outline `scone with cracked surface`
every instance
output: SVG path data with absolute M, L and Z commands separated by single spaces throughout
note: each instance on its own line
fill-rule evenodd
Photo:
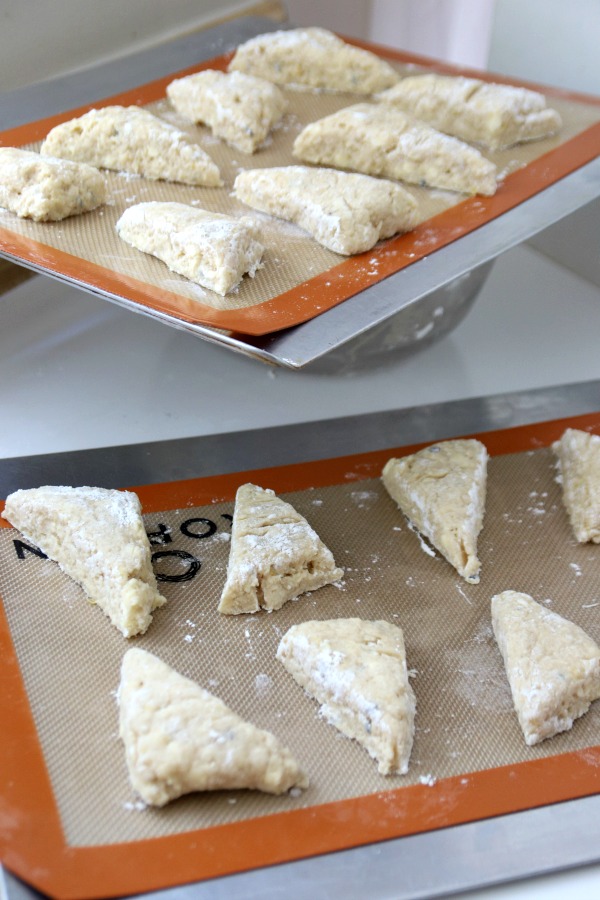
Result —
M 485 505 L 488 455 L 485 446 L 477 440 L 471 439 L 447 440 L 427 447 L 412 455 L 388 460 L 382 472 L 382 478 L 385 488 L 407 518 L 424 537 L 438 550 L 467 582 L 479 583 L 481 565 L 477 555 L 477 540 L 482 527 Z
M 503 658 L 517 716 L 527 744 L 531 746 L 571 728 L 575 719 L 585 714 L 593 701 L 600 697 L 600 647 L 577 625 L 544 607 L 527 594 L 507 590 L 493 597 L 491 602 L 493 631 Z
M 29 540 L 36 545 L 68 575 L 81 586 L 91 601 L 99 606 L 118 630 L 127 638 L 146 631 L 152 620 L 152 612 L 167 601 L 158 591 L 151 561 L 151 549 L 142 518 L 140 501 L 134 492 L 91 487 L 44 486 L 34 489 L 18 490 L 7 497 L 3 516 Z
M 259 230 L 255 222 L 247 217 L 235 218 L 179 203 L 150 201 L 129 207 L 116 223 L 117 232 L 122 239 L 139 250 L 152 255 L 163 261 L 174 272 L 221 295 L 225 295 L 236 287 L 247 272 L 252 278 L 260 265 L 265 248 L 261 242 Z
M 404 77 L 395 85 L 378 95 L 375 99 L 403 110 L 439 130 L 463 140 L 480 144 L 494 150 L 506 148 L 518 143 L 545 138 L 559 131 L 562 125 L 559 113 L 546 105 L 546 99 L 542 94 L 522 87 L 486 82 L 472 78 L 428 73 Z
M 57 125 L 48 134 L 41 147 L 42 153 L 90 164 L 98 167 L 142 176 L 151 180 L 162 180 L 200 186 L 218 187 L 222 185 L 219 169 L 207 153 L 183 132 L 139 106 L 109 106 L 91 110 L 80 117 Z
M 306 788 L 308 780 L 289 750 L 282 745 L 274 735 L 242 719 L 220 700 L 192 680 L 180 674 L 154 655 L 134 647 L 123 656 L 118 694 L 120 736 L 124 744 L 130 781 L 133 788 L 147 804 L 159 807 L 186 793 L 227 789 L 253 789 L 280 795 L 293 787 Z
M 167 88 L 167 97 L 178 112 L 188 121 L 207 125 L 214 135 L 233 147 L 245 153 L 252 154 L 264 143 L 274 125 L 280 120 L 288 105 L 286 98 L 276 85 L 264 79 L 236 71 L 227 73 L 216 70 L 207 70 L 172 81 Z
M 318 27 L 311 27 L 271 32 L 254 37 L 238 47 L 229 66 L 230 71 L 240 71 L 260 77 L 278 84 L 304 89 L 369 94 L 386 89 L 399 79 L 398 73 L 387 63 L 372 52 L 350 45 L 326 29 Z
M 232 526 L 230 553 L 226 581 L 218 607 L 220 612 L 226 614 L 254 613 L 261 609 L 278 610 L 289 600 L 337 581 L 343 576 L 343 570 L 337 567 L 332 554 L 303 516 L 296 511 L 293 506 L 280 498 L 271 490 L 248 483 L 239 487 L 236 496 Z
M 0 147 L 0 205 L 21 218 L 28 218 L 38 222 L 57 221 L 95 209 L 105 202 L 107 191 L 104 177 L 95 167 L 82 163 L 78 163 L 13 147 Z
M 557 457 L 562 489 L 563 500 L 576 540 L 582 543 L 591 542 L 600 544 L 600 436 L 577 429 L 567 428 L 559 440 L 553 443 L 552 448 Z
M 444 134 L 388 105 L 360 103 L 345 108 L 307 125 L 296 138 L 293 147 L 293 155 L 304 162 L 348 170 L 425 186 L 470 194 L 494 195 L 497 187 L 497 170 L 495 164 L 486 158 L 475 148 L 453 137 Z
M 242 171 L 234 181 L 234 195 L 250 207 L 294 223 L 306 231 L 318 242 L 334 252 L 344 255 L 357 254 L 371 249 L 378 241 L 412 229 L 416 225 L 417 204 L 409 193 L 393 182 L 364 175 L 337 171 L 332 169 L 290 166 Z
M 369 621 L 354 618 L 323 621 L 310 621 L 291 627 L 281 639 L 276 657 L 309 695 L 321 704 L 321 713 L 327 721 L 347 736 L 356 740 L 378 762 L 378 771 L 385 775 L 407 773 L 414 735 L 415 697 L 409 682 L 403 633 L 400 628 L 385 621 Z

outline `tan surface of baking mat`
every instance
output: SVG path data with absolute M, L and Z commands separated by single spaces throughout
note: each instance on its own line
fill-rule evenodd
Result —
M 600 640 L 600 547 L 575 543 L 562 504 L 551 451 L 542 448 L 495 456 L 490 460 L 486 517 L 480 540 L 481 584 L 468 585 L 412 532 L 377 478 L 385 453 L 250 474 L 262 486 L 275 488 L 310 521 L 345 569 L 344 583 L 314 592 L 276 612 L 225 618 L 216 609 L 226 570 L 233 493 L 246 474 L 139 490 L 149 511 L 171 491 L 177 508 L 146 512 L 146 527 L 155 546 L 157 572 L 174 580 L 160 584 L 169 602 L 156 613 L 147 635 L 127 642 L 54 564 L 29 552 L 14 529 L 0 528 L 0 585 L 9 635 L 37 732 L 68 855 L 80 849 L 83 859 L 100 860 L 91 850 L 104 851 L 116 866 L 107 878 L 118 893 L 132 876 L 138 890 L 176 882 L 186 870 L 159 868 L 161 841 L 194 844 L 197 856 L 189 877 L 203 877 L 288 858 L 475 818 L 598 791 L 600 712 L 597 703 L 570 731 L 529 749 L 520 732 L 490 622 L 490 596 L 506 588 L 526 591 Z M 226 701 L 236 712 L 277 735 L 292 750 L 311 776 L 310 788 L 298 796 L 275 796 L 239 791 L 188 795 L 160 810 L 144 807 L 130 789 L 117 728 L 116 692 L 122 655 L 130 645 L 146 648 Z M 279 639 L 292 624 L 308 620 L 351 616 L 386 620 L 403 627 L 417 704 L 416 735 L 408 776 L 384 778 L 366 753 L 319 718 L 317 709 L 274 658 Z M 118 868 L 122 852 L 134 845 L 151 852 L 155 865 L 133 875 Z M 46 844 L 51 840 L 42 796 L 32 800 Z M 19 726 L 8 704 L 0 713 L 4 733 L 14 735 Z M 251 842 L 234 860 L 227 851 L 231 840 Z M 10 654 L 3 651 L 4 676 L 10 676 Z M 23 760 L 35 751 L 21 739 Z M 557 765 L 563 778 L 547 778 Z M 600 431 L 600 415 L 588 426 Z
M 588 130 L 600 121 L 600 109 L 592 97 L 577 103 L 572 97 L 548 95 L 548 103 L 559 110 L 565 125 L 558 136 L 487 154 L 505 178 L 494 197 L 469 197 L 451 192 L 406 186 L 419 202 L 419 226 L 412 232 L 382 243 L 371 251 L 347 260 L 323 247 L 293 225 L 253 211 L 231 196 L 234 178 L 240 170 L 300 163 L 292 155 L 293 141 L 303 126 L 362 99 L 356 95 L 285 91 L 290 108 L 263 148 L 253 155 L 244 154 L 215 139 L 205 126 L 188 126 L 164 98 L 168 78 L 115 98 L 120 103 L 138 103 L 185 131 L 207 151 L 220 168 L 225 184 L 222 188 L 193 187 L 106 172 L 110 198 L 103 208 L 55 223 L 34 223 L 0 210 L 0 248 L 100 290 L 193 323 L 213 325 L 243 333 L 263 334 L 304 321 L 495 217 L 579 165 L 578 148 L 584 146 L 584 161 L 600 152 L 600 129 Z M 126 207 L 147 200 L 177 201 L 236 216 L 253 215 L 261 224 L 266 251 L 263 268 L 224 298 L 169 271 L 162 262 L 129 246 L 118 237 L 114 225 Z M 51 125 L 74 116 L 75 111 L 0 134 L 0 144 L 16 144 L 37 150 Z M 219 58 L 196 68 L 225 67 L 226 58 Z M 407 63 L 395 62 L 399 70 L 407 70 Z M 106 106 L 112 100 L 102 100 L 97 106 Z

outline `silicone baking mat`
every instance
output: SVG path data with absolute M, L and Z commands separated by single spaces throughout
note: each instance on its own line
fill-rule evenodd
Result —
M 219 165 L 226 185 L 222 189 L 196 188 L 107 172 L 110 197 L 107 205 L 95 211 L 56 223 L 34 223 L 0 210 L 0 253 L 150 314 L 159 312 L 180 321 L 250 335 L 267 334 L 304 322 L 490 221 L 596 157 L 600 151 L 600 100 L 544 88 L 549 103 L 560 111 L 565 125 L 558 136 L 489 155 L 504 177 L 494 197 L 468 197 L 450 192 L 408 186 L 419 202 L 420 223 L 411 233 L 383 242 L 370 252 L 346 259 L 324 248 L 294 226 L 250 210 L 231 196 L 233 182 L 239 170 L 298 163 L 291 154 L 294 139 L 304 125 L 362 99 L 356 95 L 287 91 L 288 112 L 263 149 L 253 155 L 243 154 L 214 139 L 206 127 L 186 125 L 165 100 L 166 85 L 175 77 L 208 68 L 226 69 L 230 56 L 222 56 L 115 97 L 100 99 L 94 106 L 139 104 L 183 129 L 199 142 Z M 130 247 L 119 239 L 114 226 L 121 213 L 131 204 L 149 200 L 174 200 L 234 215 L 251 214 L 261 222 L 266 249 L 264 264 L 254 278 L 245 278 L 239 288 L 224 298 L 169 271 L 163 263 Z M 52 126 L 87 111 L 88 106 L 0 133 L 0 144 L 36 148 Z M 362 44 L 388 58 L 400 71 L 415 70 L 415 57 Z M 430 65 L 434 70 L 460 72 L 440 64 Z M 470 73 L 490 80 L 489 73 Z
M 35 887 L 60 898 L 103 897 L 156 889 L 597 793 L 600 789 L 600 709 L 597 704 L 566 733 L 528 749 L 520 732 L 490 621 L 490 598 L 503 589 L 526 591 L 600 640 L 599 546 L 577 544 L 569 529 L 549 445 L 569 425 L 600 433 L 600 414 L 481 435 L 491 454 L 485 522 L 480 538 L 481 584 L 468 585 L 412 531 L 380 484 L 380 471 L 387 458 L 413 451 L 408 447 L 271 469 L 138 488 L 166 606 L 156 612 L 147 634 L 127 642 L 66 576 L 0 519 L 0 666 L 4 691 L 0 692 L 1 856 L 6 866 Z M 117 724 L 116 692 L 122 655 L 129 646 L 143 646 L 223 699 L 241 715 L 276 734 L 294 752 L 311 777 L 308 791 L 279 797 L 244 791 L 189 794 L 162 809 L 146 808 L 130 789 Z M 403 628 L 417 702 L 416 733 L 408 776 L 380 777 L 370 756 L 319 717 L 317 708 L 274 658 L 280 638 L 294 622 L 338 617 L 385 619 Z M 248 480 L 277 491 L 307 517 L 345 569 L 343 583 L 311 593 L 273 613 L 226 617 L 216 611 L 227 564 L 231 518 L 236 487 Z

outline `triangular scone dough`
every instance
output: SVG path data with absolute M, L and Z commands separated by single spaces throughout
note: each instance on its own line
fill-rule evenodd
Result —
M 140 107 L 110 106 L 91 110 L 80 117 L 57 125 L 50 131 L 41 147 L 41 153 L 87 163 L 102 168 L 139 175 L 151 180 L 163 180 L 201 186 L 222 186 L 222 180 L 217 166 L 203 149 L 183 132 Z
M 583 543 L 589 542 L 600 543 L 600 436 L 576 429 L 569 428 L 563 434 L 560 440 L 553 443 L 552 448 L 557 457 L 562 484 L 563 500 L 576 540 Z
M 276 83 L 301 88 L 367 94 L 383 90 L 396 82 L 400 76 L 390 65 L 372 52 L 350 45 L 326 29 L 317 27 L 309 27 L 265 33 L 249 40 L 238 47 L 229 66 L 230 71 L 236 70 L 248 73 Z
M 122 239 L 139 250 L 159 258 L 173 271 L 221 295 L 225 295 L 240 283 L 245 273 L 253 276 L 260 265 L 264 250 L 256 223 L 248 217 L 235 218 L 174 202 L 155 202 L 151 201 L 128 207 L 116 223 L 117 232 Z
M 415 697 L 408 679 L 403 633 L 400 628 L 384 621 L 366 621 L 352 618 L 323 621 L 311 621 L 290 627 L 278 646 L 277 658 L 307 693 L 322 705 L 321 715 L 344 734 L 360 743 L 377 762 L 380 774 L 407 774 L 414 735 Z
M 68 575 L 81 585 L 90 600 L 98 605 L 126 638 L 145 632 L 152 620 L 152 611 L 167 601 L 158 592 L 151 562 L 151 549 L 142 518 L 140 503 L 136 493 L 92 487 L 44 486 L 36 489 L 18 490 L 7 497 L 3 516 L 29 540 L 36 545 Z
M 407 457 L 390 459 L 383 469 L 382 478 L 385 488 L 409 520 L 456 569 L 458 573 L 470 583 L 478 583 L 481 564 L 477 556 L 477 539 L 482 527 L 485 506 L 488 453 L 484 445 L 475 439 L 458 439 L 437 443 Z
M 354 173 L 302 166 L 287 166 L 262 169 L 249 169 L 238 173 L 234 183 L 234 195 L 242 202 L 253 208 L 294 223 L 309 233 L 316 241 L 336 253 L 350 255 L 370 250 L 378 241 L 413 228 L 417 220 L 417 205 L 414 199 L 405 189 L 391 181 Z
M 546 98 L 540 93 L 521 87 L 495 83 L 487 83 L 477 79 L 428 73 L 405 77 L 395 85 L 378 95 L 376 99 L 401 109 L 441 131 L 467 141 L 483 144 L 493 150 L 509 147 L 517 143 L 544 138 L 558 131 L 562 124 L 558 112 L 546 106 Z
M 493 195 L 497 187 L 497 172 L 495 164 L 486 158 L 475 148 L 458 139 L 442 133 L 389 105 L 362 103 L 348 107 L 307 125 L 294 141 L 293 155 L 304 162 L 362 173 L 368 175 L 469 194 Z
M 161 806 L 182 795 L 190 792 L 229 789 L 255 789 L 274 794 L 281 794 L 293 787 L 307 788 L 308 780 L 291 753 L 270 732 L 260 729 L 239 717 L 219 699 L 173 669 L 151 653 L 134 647 L 123 656 L 118 696 L 120 727 L 120 736 L 124 743 L 130 780 L 133 788 L 148 805 Z
M 106 201 L 106 185 L 104 177 L 97 169 L 86 164 L 41 155 L 34 152 L 12 147 L 0 147 L 0 205 L 22 218 L 29 218 L 35 221 L 57 221 L 92 210 Z
M 343 569 L 336 567 L 332 554 L 305 519 L 288 503 L 279 498 L 272 490 L 264 489 L 253 484 L 244 484 L 237 490 L 232 526 L 231 547 L 226 580 L 218 610 L 226 614 L 252 613 L 261 609 L 278 610 L 289 600 L 339 580 L 343 575 Z
M 532 745 L 572 727 L 574 720 L 587 712 L 592 702 L 600 697 L 600 648 L 581 628 L 534 601 L 529 595 L 508 590 L 493 597 L 491 603 L 494 634 L 503 657 L 515 709 L 527 744 Z
M 235 148 L 245 153 L 254 153 L 265 140 L 273 127 L 281 118 L 288 105 L 283 93 L 276 85 L 267 80 L 240 72 L 225 73 L 217 70 L 206 70 L 175 80 L 167 86 L 167 96 L 174 107 L 188 122 L 207 124 L 215 136 L 222 139 Z

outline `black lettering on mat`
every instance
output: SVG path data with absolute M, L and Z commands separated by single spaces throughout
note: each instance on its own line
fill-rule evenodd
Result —
M 156 572 L 156 578 L 158 582 L 185 582 L 193 579 L 200 570 L 201 566 L 201 561 L 186 551 L 182 550 L 166 550 L 153 552 L 152 559 L 153 566 L 159 560 L 169 558 L 186 562 L 189 566 L 185 571 L 179 574 L 172 574 Z
M 201 518 L 192 518 L 185 521 L 180 525 L 180 530 L 183 535 L 194 538 L 203 539 L 208 538 L 217 532 L 217 526 L 211 519 L 199 517 Z M 195 525 L 195 524 L 199 523 L 206 526 L 206 530 L 200 532 L 192 530 L 191 526 Z
M 36 547 L 28 544 L 18 539 L 13 539 L 13 543 L 17 557 L 20 559 L 25 559 L 27 552 L 46 560 L 48 557 L 43 551 Z

